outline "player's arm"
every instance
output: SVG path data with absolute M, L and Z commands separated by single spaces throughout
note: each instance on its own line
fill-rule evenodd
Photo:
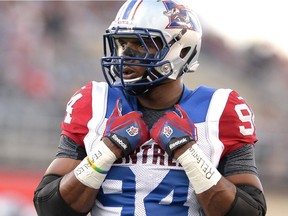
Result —
M 85 215 L 89 212 L 93 205 L 98 191 L 96 184 L 94 184 L 94 188 L 84 184 L 76 178 L 75 171 L 80 164 L 87 161 L 86 157 L 82 160 L 80 160 L 71 156 L 71 158 L 58 158 L 54 159 L 47 169 L 42 180 L 36 190 L 34 196 L 34 205 L 39 216 L 53 215 L 54 216 L 63 216 L 67 215 L 72 216 Z M 104 143 L 107 143 L 107 146 L 111 152 L 115 154 L 115 158 L 121 155 L 121 150 L 113 144 L 108 138 L 104 138 L 102 146 L 100 144 L 99 147 L 103 148 Z M 99 175 L 95 174 L 94 178 L 98 178 L 98 184 L 102 183 L 103 176 Z M 61 137 L 61 142 L 64 139 L 69 139 L 66 137 Z M 110 163 L 111 165 L 114 161 L 110 159 Z M 74 143 L 75 148 L 78 144 Z M 70 142 L 74 142 L 71 139 Z
M 211 215 L 215 216 L 222 215 L 232 216 L 249 215 L 254 216 L 265 215 L 266 211 L 265 200 L 261 191 L 262 187 L 258 178 L 252 174 L 234 174 L 227 178 L 223 177 L 213 164 L 211 163 L 195 141 L 196 139 L 196 129 L 193 123 L 185 112 L 178 104 L 173 112 L 168 112 L 162 117 L 158 121 L 151 130 L 151 136 L 158 144 L 164 148 L 169 155 L 177 159 L 180 163 L 194 188 L 200 203 L 205 211 L 206 215 Z M 245 187 L 239 186 L 241 185 L 245 185 Z
M 70 158 L 58 158 L 53 161 L 48 168 L 41 182 L 35 192 L 34 197 L 34 204 L 39 216 L 63 216 L 67 215 L 72 216 L 80 215 L 85 215 L 89 212 L 93 205 L 99 189 L 106 176 L 115 160 L 120 157 L 128 154 L 136 148 L 136 146 L 142 144 L 150 138 L 145 124 L 142 119 L 142 114 L 137 112 L 132 112 L 122 115 L 118 102 L 112 114 L 108 119 L 103 139 L 89 152 L 85 158 L 81 160 L 77 157 L 73 158 L 72 153 Z M 77 144 L 70 140 L 73 145 L 69 149 L 73 152 Z M 62 148 L 67 149 L 67 146 Z
M 257 175 L 251 173 L 233 174 L 225 177 L 220 174 L 207 159 L 205 155 L 201 151 L 197 152 L 193 150 L 193 155 L 197 154 L 197 161 L 199 161 L 199 157 L 201 157 L 201 164 L 198 168 L 202 171 L 203 165 L 207 166 L 211 166 L 211 169 L 214 174 L 211 178 L 203 172 L 195 171 L 196 175 L 192 176 L 193 171 L 191 172 L 195 167 L 190 159 L 182 158 L 185 154 L 191 157 L 190 153 L 186 154 L 193 149 L 194 142 L 191 142 L 173 151 L 175 158 L 180 159 L 186 168 L 185 170 L 193 186 L 196 184 L 196 189 L 197 197 L 206 214 L 215 216 L 220 215 L 232 216 L 253 215 L 266 215 L 266 204 L 261 183 Z M 238 157 L 232 152 L 234 160 Z M 247 154 L 247 160 L 251 155 L 252 154 Z M 181 160 L 188 160 L 184 162 Z M 197 167 L 200 164 L 196 164 Z

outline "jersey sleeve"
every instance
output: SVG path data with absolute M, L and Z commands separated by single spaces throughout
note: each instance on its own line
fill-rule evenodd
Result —
M 88 132 L 88 128 L 87 125 L 92 115 L 92 82 L 89 82 L 89 83 L 76 92 L 71 98 L 67 104 L 66 109 L 66 114 L 62 122 L 61 123 L 62 135 L 66 135 L 80 145 L 84 147 L 84 138 Z
M 224 145 L 224 151 L 222 156 L 246 144 L 255 144 L 257 141 L 256 133 L 255 131 L 254 116 L 253 111 L 243 98 L 235 91 L 231 91 L 231 93 L 229 94 L 227 102 L 220 119 L 219 126 L 219 137 Z

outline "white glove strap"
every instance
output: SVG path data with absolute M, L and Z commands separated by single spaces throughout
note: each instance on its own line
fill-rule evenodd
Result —
M 203 192 L 207 190 L 213 186 L 217 184 L 217 182 L 221 179 L 221 175 L 217 169 L 215 167 L 208 159 L 201 149 L 199 148 L 197 144 L 194 144 L 194 145 L 185 151 L 178 159 L 179 163 L 181 164 L 185 171 L 189 179 L 195 190 L 195 193 L 198 194 Z
M 79 165 L 74 169 L 74 174 L 77 179 L 83 184 L 91 188 L 98 189 L 99 189 L 107 174 L 112 165 L 116 159 L 116 157 L 114 153 L 107 147 L 103 141 L 102 141 L 97 144 L 87 156 L 87 157 L 83 159 Z

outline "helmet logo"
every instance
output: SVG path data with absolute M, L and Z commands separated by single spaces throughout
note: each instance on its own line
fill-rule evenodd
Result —
M 193 21 L 189 15 L 189 13 L 192 13 L 183 5 L 179 5 L 172 1 L 163 1 L 164 4 L 167 10 L 162 13 L 167 16 L 169 19 L 169 23 L 166 28 L 177 28 L 184 29 L 182 28 L 188 29 L 186 28 L 196 31 L 198 30 L 198 27 Z

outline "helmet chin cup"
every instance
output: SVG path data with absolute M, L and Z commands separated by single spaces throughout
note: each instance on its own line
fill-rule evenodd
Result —
M 143 76 L 139 76 L 141 77 L 137 77 L 132 79 L 123 79 L 124 83 L 134 83 L 141 80 Z

